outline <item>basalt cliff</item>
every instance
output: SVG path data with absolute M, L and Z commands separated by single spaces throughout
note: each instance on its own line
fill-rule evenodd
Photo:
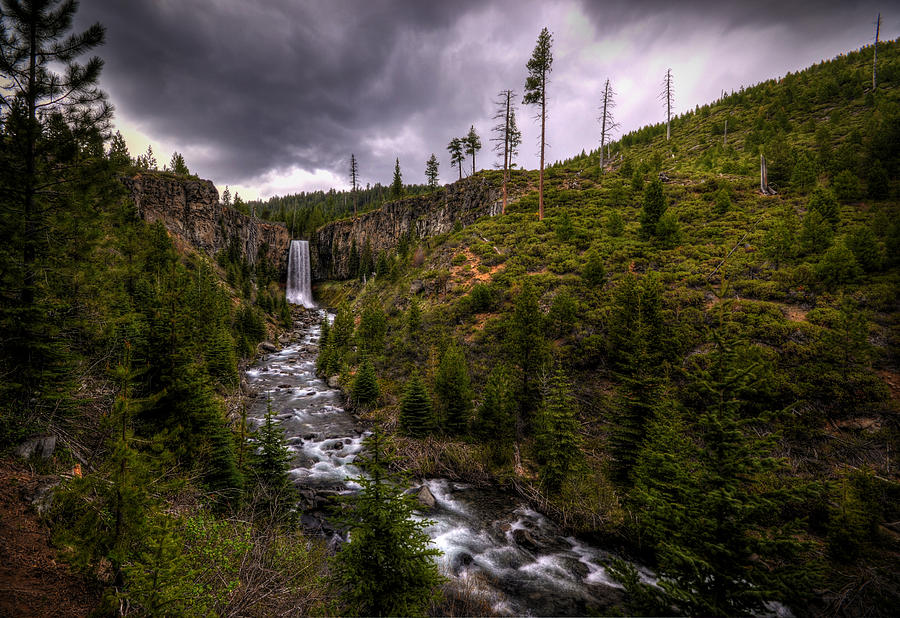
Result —
M 263 222 L 220 204 L 218 192 L 212 181 L 177 177 L 161 173 L 143 173 L 121 179 L 130 192 L 139 216 L 149 222 L 160 221 L 175 238 L 212 256 L 229 246 L 235 240 L 246 259 L 253 265 L 262 256 L 277 267 L 282 274 L 286 273 L 290 241 L 290 236 L 285 225 L 280 223 Z
M 350 256 L 354 244 L 359 252 L 368 244 L 373 255 L 395 248 L 403 236 L 408 234 L 415 238 L 423 238 L 449 232 L 457 225 L 467 226 L 484 216 L 499 214 L 501 208 L 499 188 L 484 176 L 474 176 L 447 186 L 433 193 L 390 202 L 379 209 L 368 212 L 354 218 L 332 222 L 319 228 L 310 242 L 310 256 L 312 276 L 315 280 L 332 279 L 344 279 L 350 276 Z

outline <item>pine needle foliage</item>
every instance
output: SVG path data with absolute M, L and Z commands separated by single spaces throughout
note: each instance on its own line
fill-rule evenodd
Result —
M 428 392 L 418 372 L 414 371 L 409 381 L 402 397 L 400 413 L 400 427 L 404 434 L 415 437 L 421 437 L 433 432 L 436 428 L 436 420 Z
M 435 559 L 442 552 L 433 546 L 424 529 L 433 522 L 412 518 L 417 505 L 414 497 L 404 493 L 405 479 L 389 473 L 388 441 L 379 429 L 365 440 L 367 455 L 360 460 L 368 475 L 353 479 L 362 486 L 360 492 L 346 500 L 340 519 L 349 530 L 349 540 L 333 558 L 332 565 L 335 581 L 351 614 L 363 616 L 425 616 L 429 605 L 439 597 L 439 587 L 442 581 Z

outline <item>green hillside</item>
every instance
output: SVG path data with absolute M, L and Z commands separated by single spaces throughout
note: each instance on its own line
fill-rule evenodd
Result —
M 319 368 L 326 374 L 340 373 L 349 389 L 360 348 L 383 350 L 374 359 L 381 384 L 381 406 L 367 414 L 397 429 L 399 449 L 415 473 L 447 475 L 476 482 L 508 484 L 572 529 L 616 539 L 663 573 L 666 593 L 631 582 L 635 612 L 739 613 L 761 608 L 762 599 L 779 597 L 800 613 L 887 613 L 900 602 L 896 577 L 898 479 L 892 455 L 897 449 L 900 222 L 897 174 L 900 163 L 900 46 L 894 41 L 879 48 L 879 87 L 872 93 L 870 47 L 735 93 L 675 118 L 669 142 L 663 125 L 645 127 L 614 142 L 612 166 L 600 171 L 596 151 L 555 165 L 546 171 L 546 219 L 537 220 L 537 172 L 514 172 L 508 213 L 379 257 L 374 279 L 320 283 L 317 297 L 339 310 L 337 322 L 352 328 L 351 313 L 362 316 L 355 338 L 327 344 Z M 421 438 L 401 406 L 413 368 L 424 375 L 433 403 L 434 438 Z M 773 196 L 760 193 L 760 154 L 765 154 Z M 479 172 L 499 187 L 500 172 Z

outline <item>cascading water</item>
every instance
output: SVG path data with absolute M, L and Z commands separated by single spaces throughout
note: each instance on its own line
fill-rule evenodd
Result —
M 300 305 L 309 308 L 315 307 L 312 297 L 309 252 L 308 240 L 292 240 L 290 247 L 287 282 L 286 298 L 289 303 Z

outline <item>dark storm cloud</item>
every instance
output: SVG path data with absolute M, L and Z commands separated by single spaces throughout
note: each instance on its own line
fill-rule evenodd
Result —
M 477 2 L 296 2 L 288 1 L 259 3 L 198 0 L 183 2 L 131 0 L 111 2 L 83 2 L 79 17 L 82 24 L 100 20 L 107 28 L 107 45 L 100 51 L 106 61 L 103 82 L 121 113 L 140 121 L 145 132 L 158 138 L 199 145 L 209 152 L 209 160 L 200 163 L 211 173 L 244 181 L 273 168 L 295 164 L 308 169 L 321 168 L 342 171 L 351 150 L 361 150 L 360 141 L 374 128 L 390 131 L 419 110 L 434 105 L 446 89 L 435 69 L 452 24 Z M 360 152 L 361 160 L 373 159 Z
M 106 61 L 102 82 L 122 117 L 150 138 L 185 150 L 191 168 L 222 183 L 260 185 L 267 174 L 287 176 L 291 169 L 326 170 L 344 179 L 350 151 L 358 156 L 364 182 L 390 182 L 394 158 L 400 156 L 405 181 L 422 181 L 425 158 L 433 151 L 442 159 L 441 178 L 448 181 L 457 174 L 446 165 L 446 141 L 475 124 L 486 144 L 479 163 L 490 166 L 491 98 L 504 87 L 521 91 L 527 60 L 540 27 L 548 25 L 555 36 L 550 138 L 552 161 L 592 147 L 599 82 L 606 75 L 622 86 L 619 111 L 624 130 L 659 120 L 655 96 L 663 65 L 675 63 L 678 100 L 690 107 L 719 95 L 719 88 L 734 88 L 777 75 L 865 43 L 878 6 L 867 3 L 672 1 L 504 0 L 484 1 L 376 0 L 83 0 L 78 18 L 82 27 L 96 20 L 107 26 L 108 44 L 99 52 Z M 532 168 L 535 131 L 529 119 L 534 110 L 520 110 L 520 127 L 526 132 L 522 163 Z M 897 19 L 883 32 L 896 36 Z

